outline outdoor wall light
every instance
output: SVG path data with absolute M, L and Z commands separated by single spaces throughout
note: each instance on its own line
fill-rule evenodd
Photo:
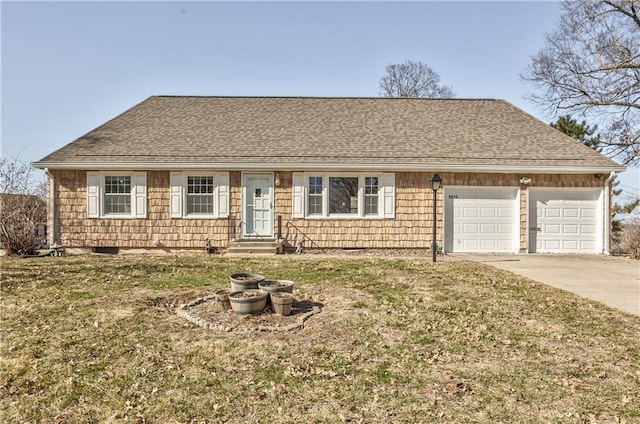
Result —
M 437 226 L 437 192 L 440 188 L 442 184 L 442 179 L 440 175 L 436 173 L 431 178 L 429 181 L 430 186 L 433 191 L 433 219 L 432 246 L 432 258 L 433 262 L 436 262 L 437 250 L 436 234 Z
M 279 173 L 275 173 L 275 184 L 276 186 L 280 186 L 281 180 L 280 182 L 280 177 Z
M 527 177 L 523 177 L 518 181 L 523 185 L 529 185 L 531 181 L 531 179 Z

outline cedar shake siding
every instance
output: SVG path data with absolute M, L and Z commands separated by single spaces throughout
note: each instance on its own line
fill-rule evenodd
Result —
M 129 218 L 124 219 L 110 218 L 87 218 L 87 173 L 82 171 L 53 171 L 56 190 L 55 234 L 60 235 L 60 243 L 67 247 L 111 247 L 134 248 L 154 248 L 154 241 L 160 242 L 157 247 L 172 248 L 204 248 L 204 239 L 209 238 L 214 246 L 222 242 L 226 245 L 228 219 L 198 219 L 186 218 L 174 219 L 170 217 L 169 172 L 159 171 L 147 172 L 147 219 Z
M 147 218 L 87 218 L 87 171 L 56 170 L 51 172 L 54 178 L 55 192 L 54 233 L 58 235 L 56 241 L 69 248 L 111 247 L 136 248 L 201 249 L 207 237 L 213 246 L 225 248 L 231 238 L 239 237 L 242 212 L 241 171 L 229 171 L 229 216 L 224 218 L 199 219 L 189 218 L 170 218 L 170 171 L 147 171 Z M 274 217 L 282 216 L 282 235 L 286 244 L 293 246 L 303 233 L 321 248 L 431 248 L 433 193 L 428 183 L 433 172 L 395 172 L 395 218 L 373 219 L 292 218 L 292 171 L 278 172 L 281 181 L 274 191 Z M 517 187 L 520 191 L 520 249 L 527 249 L 527 197 L 528 187 L 541 187 L 602 188 L 608 174 L 589 175 L 527 174 L 532 183 L 527 187 L 519 183 L 522 174 L 450 173 L 441 173 L 445 187 Z M 444 203 L 443 194 L 445 189 L 438 191 L 437 225 L 438 229 L 438 245 L 442 246 L 443 207 Z M 306 248 L 316 247 L 306 241 Z M 274 234 L 278 231 L 274 219 Z

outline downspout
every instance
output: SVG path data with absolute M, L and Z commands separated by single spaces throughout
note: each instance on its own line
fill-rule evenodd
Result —
M 54 178 L 52 174 L 50 173 L 49 168 L 44 168 L 45 174 L 49 180 L 48 200 L 49 204 L 49 214 L 48 218 L 49 224 L 47 229 L 48 231 L 48 236 L 49 246 L 53 246 L 55 243 L 55 191 Z
M 612 223 L 611 210 L 611 205 L 612 199 L 611 195 L 610 184 L 616 174 L 615 171 L 612 171 L 609 176 L 604 183 L 604 213 L 603 238 L 604 236 L 603 245 L 603 254 L 609 255 L 610 253 L 611 221 Z

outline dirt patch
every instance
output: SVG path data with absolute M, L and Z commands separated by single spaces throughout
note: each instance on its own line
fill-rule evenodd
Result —
M 190 298 L 188 302 L 178 306 L 175 310 L 177 314 L 202 327 L 220 331 L 283 331 L 303 328 L 309 318 L 322 312 L 326 317 L 329 325 L 338 321 L 348 320 L 348 315 L 359 312 L 352 305 L 356 302 L 364 300 L 368 302 L 373 301 L 368 294 L 356 290 L 334 289 L 329 292 L 325 290 L 311 289 L 307 287 L 298 287 L 295 292 L 291 313 L 286 316 L 274 313 L 270 305 L 266 306 L 262 313 L 253 315 L 239 315 L 230 310 L 223 310 L 213 296 L 208 294 Z M 179 298 L 184 300 L 184 295 Z M 171 303 L 176 302 L 172 298 Z

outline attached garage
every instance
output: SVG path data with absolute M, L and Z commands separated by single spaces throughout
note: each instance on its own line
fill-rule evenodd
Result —
M 466 188 L 446 187 L 444 192 L 445 206 L 444 216 L 445 226 L 444 240 L 445 252 L 456 252 L 517 253 L 519 249 L 519 206 L 518 188 L 512 187 L 482 187 Z
M 529 217 L 529 253 L 602 253 L 602 230 L 603 212 L 602 189 L 540 189 L 530 188 L 528 213 Z

